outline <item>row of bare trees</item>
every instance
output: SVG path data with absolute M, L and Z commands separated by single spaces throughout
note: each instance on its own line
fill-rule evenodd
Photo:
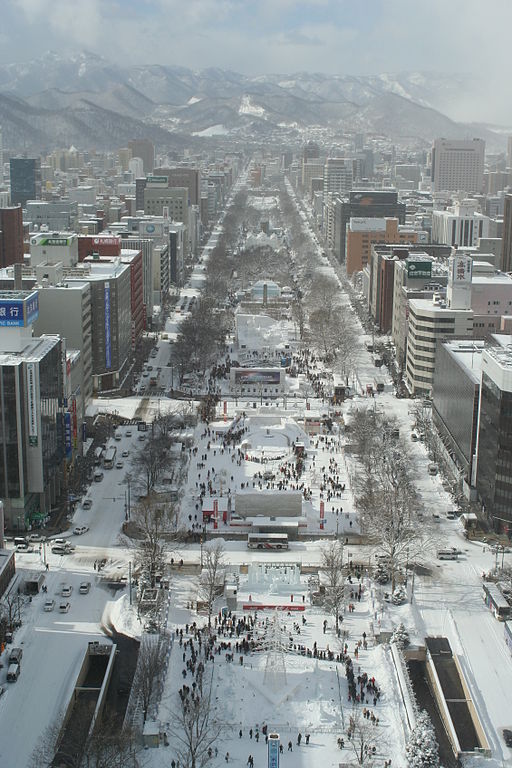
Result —
M 358 460 L 358 465 L 354 480 L 355 502 L 360 515 L 362 529 L 384 558 L 391 577 L 393 590 L 398 572 L 410 562 L 421 561 L 428 553 L 429 547 L 433 540 L 433 527 L 424 517 L 422 504 L 414 485 L 414 464 L 406 445 L 402 441 L 395 421 L 370 408 L 356 410 L 351 425 L 351 447 Z

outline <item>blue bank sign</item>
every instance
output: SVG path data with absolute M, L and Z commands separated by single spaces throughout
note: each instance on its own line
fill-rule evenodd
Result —
M 0 299 L 0 327 L 24 327 L 35 321 L 39 315 L 38 294 L 39 293 L 35 292 L 22 298 L 10 297 L 4 294 Z

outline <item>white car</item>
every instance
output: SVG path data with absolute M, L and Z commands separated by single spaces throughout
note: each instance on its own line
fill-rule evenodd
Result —
M 117 460 L 116 467 L 118 469 L 122 469 L 124 466 L 124 462 L 120 460 L 118 462 Z
M 61 596 L 64 597 L 70 597 L 72 593 L 73 589 L 72 585 L 63 584 L 61 591 Z
M 43 608 L 45 612 L 51 612 L 54 610 L 55 604 L 55 600 L 51 599 L 44 601 L 44 605 Z
M 127 430 L 126 432 L 126 436 L 129 437 L 133 436 L 132 435 L 132 431 L 131 430 Z
M 84 510 L 88 510 L 92 508 L 92 503 L 93 505 L 92 499 L 88 498 L 86 498 L 82 503 L 82 507 Z
M 125 458 L 129 456 L 129 450 L 124 449 L 122 453 L 122 457 Z
M 79 589 L 79 593 L 82 594 L 88 594 L 90 590 L 91 586 L 91 582 L 85 581 L 80 583 Z
M 59 612 L 61 613 L 65 613 L 69 612 L 70 607 L 70 603 L 68 602 L 61 602 L 59 605 Z
M 87 526 L 83 525 L 81 526 L 76 526 L 73 531 L 74 535 L 82 535 L 86 533 L 89 529 L 89 527 Z

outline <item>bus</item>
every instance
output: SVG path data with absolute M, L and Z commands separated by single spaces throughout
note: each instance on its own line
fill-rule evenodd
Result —
M 251 549 L 274 549 L 279 550 L 284 549 L 288 549 L 288 534 L 278 533 L 248 533 L 247 547 Z
M 103 460 L 103 465 L 104 469 L 111 469 L 114 467 L 117 451 L 117 447 L 111 447 L 106 450 Z
M 504 621 L 511 617 L 511 607 L 496 584 L 492 583 L 484 584 L 483 585 L 483 598 L 485 603 L 498 621 Z

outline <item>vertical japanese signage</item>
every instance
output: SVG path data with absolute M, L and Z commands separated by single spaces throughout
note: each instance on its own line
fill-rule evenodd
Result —
M 280 739 L 278 734 L 269 734 L 268 739 L 268 768 L 279 768 L 279 753 Z
M 66 459 L 70 459 L 72 455 L 71 429 L 71 413 L 67 412 L 64 415 L 65 441 L 65 445 Z
M 110 283 L 105 281 L 104 288 L 104 307 L 105 329 L 105 368 L 110 369 L 112 365 L 111 354 L 111 320 L 110 297 Z
M 35 365 L 34 363 L 26 363 L 27 377 L 27 398 L 28 420 L 29 445 L 33 446 L 37 446 L 38 442 L 37 402 L 36 374 Z

